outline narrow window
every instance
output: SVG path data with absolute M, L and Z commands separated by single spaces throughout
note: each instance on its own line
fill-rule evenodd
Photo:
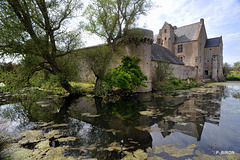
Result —
M 208 70 L 205 70 L 205 75 L 208 75 Z
M 165 38 L 165 42 L 167 40 L 166 36 Z
M 184 52 L 183 51 L 183 45 L 178 45 L 178 53 Z
M 167 33 L 167 29 L 165 29 L 164 32 Z

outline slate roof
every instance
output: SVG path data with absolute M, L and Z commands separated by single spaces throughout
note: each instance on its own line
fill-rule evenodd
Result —
M 219 46 L 220 40 L 221 37 L 217 37 L 215 38 L 207 39 L 205 46 L 206 47 L 214 47 Z
M 184 63 L 175 56 L 171 51 L 164 47 L 156 44 L 152 44 L 151 56 L 151 60 L 158 61 L 163 61 L 171 63 L 176 64 L 184 65 Z
M 176 37 L 176 43 L 180 43 L 194 40 L 197 40 L 199 31 L 200 29 L 200 22 L 196 23 L 180 27 L 174 30 Z

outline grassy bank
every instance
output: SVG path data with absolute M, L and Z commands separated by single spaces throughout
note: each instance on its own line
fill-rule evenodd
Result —
M 185 80 L 174 78 L 171 79 L 162 81 L 154 82 L 153 86 L 154 88 L 154 90 L 159 91 L 165 91 L 180 90 L 189 89 L 194 87 L 198 87 L 204 85 L 204 83 L 202 81 L 193 79 L 193 78 L 188 79 L 190 80 Z

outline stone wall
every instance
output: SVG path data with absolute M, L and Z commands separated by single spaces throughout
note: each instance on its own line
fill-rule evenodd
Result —
M 174 77 L 182 79 L 193 78 L 197 78 L 197 68 L 193 66 L 178 65 L 176 64 L 170 64 L 173 68 L 173 73 Z
M 175 64 L 170 64 L 170 65 L 173 69 L 173 76 L 177 78 L 183 79 L 192 78 L 197 78 L 197 68 L 192 66 L 188 66 Z M 156 61 L 152 61 L 151 67 L 152 79 L 153 81 L 156 80 L 156 70 L 158 65 Z
M 173 45 L 173 52 L 177 57 L 183 61 L 185 65 L 190 66 L 196 66 L 196 57 L 198 57 L 198 42 L 196 41 L 190 41 L 192 42 L 178 43 Z M 178 52 L 178 45 L 183 45 L 183 52 L 179 53 Z

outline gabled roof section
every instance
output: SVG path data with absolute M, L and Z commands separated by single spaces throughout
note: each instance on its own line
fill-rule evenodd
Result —
M 198 39 L 198 35 L 200 31 L 201 26 L 200 28 L 201 23 L 199 22 L 197 23 L 196 23 L 180 27 L 174 30 L 176 37 L 176 43 L 180 43 L 185 42 L 196 40 Z
M 164 47 L 156 44 L 152 44 L 151 55 L 151 60 L 158 61 L 164 61 L 170 63 L 182 65 L 184 65 L 184 63 L 177 58 L 171 51 Z
M 205 46 L 205 48 L 210 47 L 214 47 L 219 46 L 221 37 L 217 37 L 215 38 L 207 39 Z

